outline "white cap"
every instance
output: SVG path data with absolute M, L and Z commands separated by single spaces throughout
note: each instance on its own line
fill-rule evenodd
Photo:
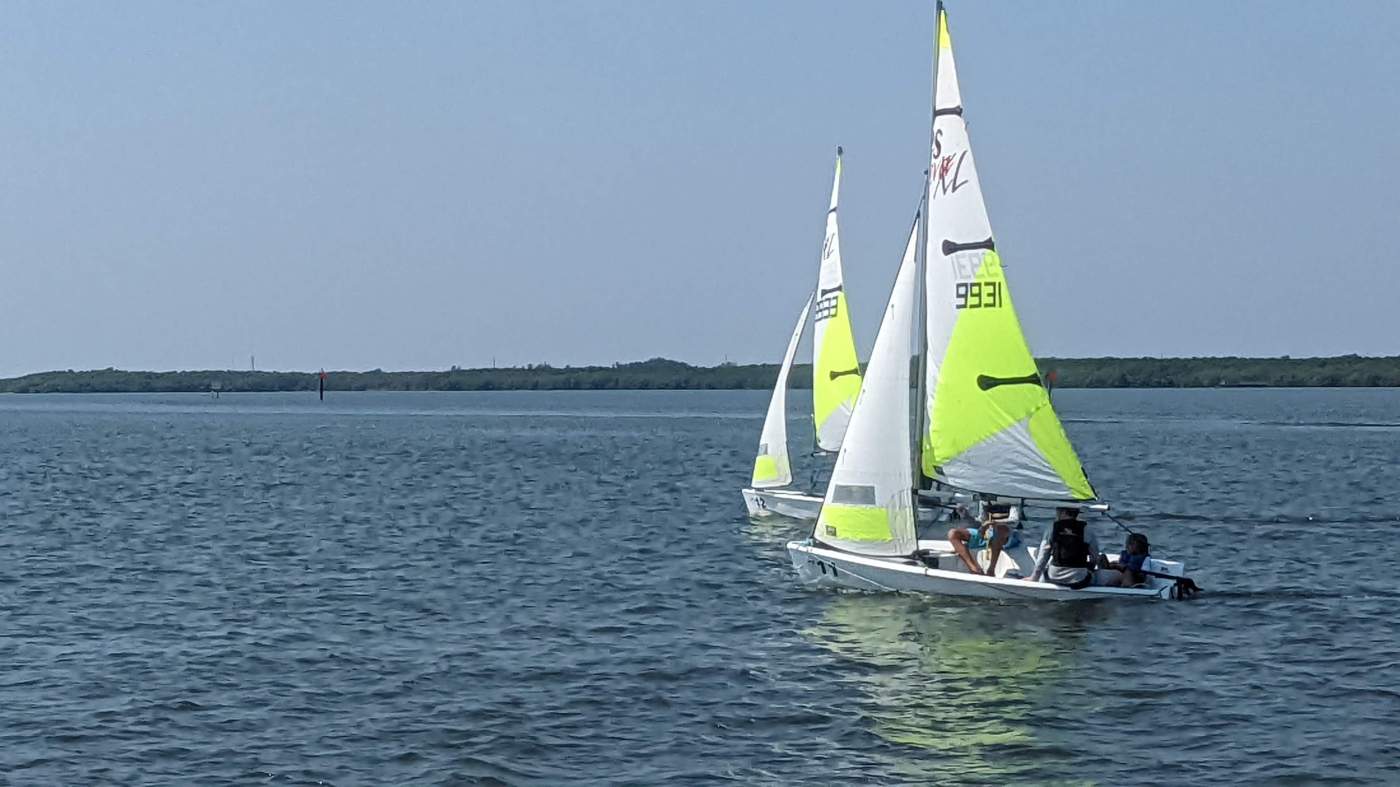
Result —
M 999 521 L 1010 522 L 1020 522 L 1020 507 L 1017 505 L 1006 505 L 1007 512 L 1007 516 Z M 990 516 L 990 508 L 994 503 L 983 502 L 981 508 L 982 516 Z

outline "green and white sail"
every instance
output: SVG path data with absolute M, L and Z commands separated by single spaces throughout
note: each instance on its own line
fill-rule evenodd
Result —
M 813 535 L 826 545 L 861 554 L 881 556 L 907 555 L 914 551 L 917 544 L 913 487 L 912 427 L 909 416 L 911 343 L 914 336 L 914 315 L 918 304 L 917 249 L 918 225 L 915 221 L 887 307 L 845 439 L 837 458 Z
M 787 444 L 786 419 L 786 401 L 789 375 L 813 299 L 809 297 L 802 309 L 787 346 L 770 401 L 761 435 L 752 475 L 752 487 L 757 488 L 769 488 L 785 486 L 791 483 L 792 476 Z
M 988 218 L 967 132 L 946 13 L 938 4 L 938 46 L 933 139 L 927 199 L 928 223 L 926 254 L 926 427 L 921 439 L 921 464 L 924 475 L 959 488 L 1009 497 L 1080 500 L 1096 497 L 1054 409 L 1018 321 Z
M 840 450 L 861 386 L 861 375 L 843 282 L 838 225 L 838 199 L 842 171 L 841 152 L 839 147 L 821 256 L 818 286 L 815 296 L 813 347 L 813 405 L 817 447 L 826 451 Z

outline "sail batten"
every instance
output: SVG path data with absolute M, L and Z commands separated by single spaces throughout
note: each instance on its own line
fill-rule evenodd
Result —
M 786 413 L 786 400 L 789 375 L 813 300 L 810 296 L 802 309 L 788 343 L 770 401 L 761 435 L 752 475 L 752 486 L 756 488 L 770 488 L 786 486 L 792 482 L 791 464 L 787 446 Z
M 861 375 L 845 291 L 840 251 L 838 209 L 842 166 L 839 147 L 822 249 L 816 298 L 813 314 L 813 411 L 817 445 L 821 450 L 834 452 L 840 449 L 861 385 Z
M 1010 497 L 1085 500 L 1096 496 L 1053 408 L 1016 314 L 985 204 L 968 136 L 946 11 L 939 5 L 935 100 L 927 193 L 928 226 L 924 243 L 925 351 L 923 434 L 919 436 L 922 474 L 961 489 Z
M 837 458 L 813 535 L 819 542 L 855 553 L 879 556 L 908 555 L 916 548 L 913 478 L 912 430 L 909 417 L 910 355 L 918 293 L 916 254 L 920 227 L 917 218 L 910 234 L 843 444 Z

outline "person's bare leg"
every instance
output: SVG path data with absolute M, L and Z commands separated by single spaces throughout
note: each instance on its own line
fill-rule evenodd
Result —
M 983 573 L 973 558 L 967 546 L 967 533 L 961 528 L 953 528 L 948 531 L 948 539 L 958 557 L 973 575 Z
M 998 576 L 997 571 L 997 567 L 1004 545 L 1009 539 L 1009 528 L 1004 525 L 996 525 L 994 528 L 993 538 L 990 547 L 990 556 L 989 567 L 987 574 L 994 577 Z

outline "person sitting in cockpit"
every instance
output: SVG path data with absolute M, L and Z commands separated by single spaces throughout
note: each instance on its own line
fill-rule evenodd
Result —
M 1105 567 L 1096 572 L 1096 584 L 1112 586 L 1131 587 L 1144 583 L 1146 579 L 1144 572 L 1145 561 L 1149 558 L 1150 546 L 1146 534 L 1131 532 L 1127 537 L 1124 549 L 1115 561 L 1109 562 L 1101 557 L 1101 562 Z
M 954 527 L 948 531 L 947 537 L 954 551 L 971 573 L 995 576 L 997 562 L 1011 535 L 1010 528 L 1007 523 L 1010 515 L 1010 506 L 997 506 L 989 505 L 985 507 L 982 520 L 977 527 Z M 990 549 L 989 570 L 983 571 L 971 553 L 982 549 Z
M 1031 581 L 1044 580 L 1074 589 L 1081 589 L 1096 583 L 1094 565 L 1098 562 L 1099 549 L 1094 535 L 1086 529 L 1086 524 L 1078 519 L 1079 508 L 1062 507 L 1057 510 L 1057 519 L 1044 531 Z

